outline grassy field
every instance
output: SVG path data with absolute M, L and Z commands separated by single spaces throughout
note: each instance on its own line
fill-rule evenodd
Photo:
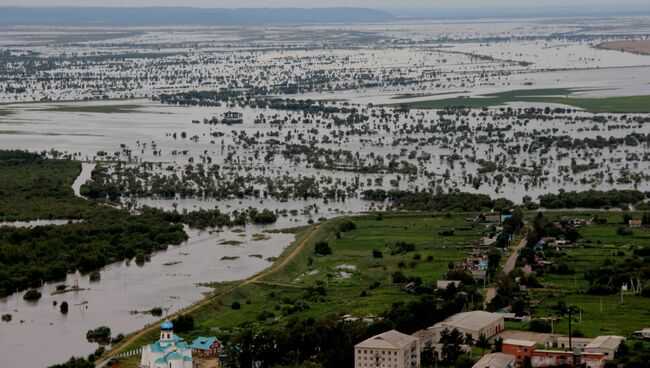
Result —
M 120 104 L 122 105 L 77 105 L 73 106 L 69 105 L 57 106 L 46 109 L 43 111 L 58 112 L 74 112 L 97 113 L 105 113 L 109 114 L 114 113 L 132 113 L 137 112 L 136 110 L 142 106 L 139 105 Z
M 605 112 L 618 112 L 622 113 L 645 112 L 650 112 L 650 95 L 601 98 L 574 98 L 569 95 L 577 90 L 560 88 L 558 89 L 547 89 L 519 90 L 490 94 L 474 97 L 461 97 L 413 102 L 404 104 L 408 107 L 418 109 L 440 109 L 450 107 L 482 108 L 502 106 L 508 103 L 517 102 L 560 104 L 580 108 L 594 113 Z M 397 107 L 399 104 L 392 105 Z
M 420 276 L 424 282 L 434 282 L 442 277 L 450 262 L 457 262 L 463 259 L 469 250 L 458 247 L 475 243 L 485 228 L 472 226 L 464 219 L 470 215 L 460 214 L 450 216 L 419 213 L 386 215 L 379 221 L 374 215 L 335 219 L 322 223 L 303 251 L 299 252 L 280 268 L 261 277 L 257 281 L 232 288 L 233 283 L 216 285 L 215 293 L 218 297 L 209 298 L 209 302 L 191 313 L 195 321 L 195 331 L 185 337 L 189 339 L 198 335 L 213 334 L 212 329 L 216 327 L 224 330 L 219 336 L 226 336 L 244 324 L 268 325 L 281 324 L 290 318 L 316 317 L 331 313 L 348 314 L 359 317 L 384 312 L 393 302 L 413 300 L 418 297 L 403 290 L 403 285 L 392 284 L 391 275 L 400 269 L 406 276 Z M 154 329 L 123 349 L 130 350 L 156 340 L 158 331 Z M 413 243 L 416 250 L 400 254 L 390 255 L 392 247 L 398 241 Z M 314 244 L 319 241 L 326 241 L 332 249 L 332 255 L 321 256 L 314 253 Z M 326 295 L 321 298 L 309 298 L 307 289 L 320 283 L 325 286 Z M 339 225 L 347 221 L 353 221 L 357 229 L 339 233 Z M 439 236 L 439 231 L 455 229 L 454 236 Z M 373 258 L 373 249 L 383 252 L 383 258 Z M 262 312 L 274 315 L 263 320 L 259 318 Z M 300 305 L 307 305 L 308 309 L 289 311 Z M 296 242 L 301 241 L 307 229 L 302 229 Z M 235 301 L 241 305 L 240 309 L 231 308 Z M 292 250 L 295 244 L 286 250 L 284 256 Z M 368 296 L 361 297 L 363 290 Z M 420 260 L 413 259 L 417 253 Z
M 620 263 L 633 256 L 632 247 L 650 245 L 650 228 L 635 228 L 632 235 L 625 236 L 617 234 L 618 224 L 622 222 L 622 212 L 598 212 L 586 213 L 564 213 L 562 217 L 573 218 L 590 218 L 597 213 L 599 217 L 607 219 L 607 224 L 579 228 L 581 236 L 578 243 L 583 247 L 566 251 L 566 255 L 552 260 L 566 262 L 576 271 L 574 275 L 547 274 L 539 280 L 548 288 L 535 290 L 531 293 L 532 299 L 540 300 L 542 304 L 534 310 L 534 316 L 552 316 L 558 313 L 552 309 L 561 299 L 568 305 L 574 305 L 582 309 L 582 322 L 573 325 L 587 336 L 610 334 L 628 335 L 632 332 L 650 326 L 650 299 L 632 295 L 625 295 L 622 304 L 620 294 L 605 296 L 590 295 L 586 294 L 589 284 L 584 278 L 585 272 L 609 260 Z M 568 320 L 564 318 L 556 327 L 556 332 L 568 333 Z M 640 218 L 642 213 L 632 213 L 634 218 Z

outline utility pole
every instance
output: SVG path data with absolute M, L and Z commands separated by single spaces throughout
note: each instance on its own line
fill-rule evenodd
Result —
M 568 308 L 569 326 L 569 350 L 572 351 L 572 308 L 570 307 Z

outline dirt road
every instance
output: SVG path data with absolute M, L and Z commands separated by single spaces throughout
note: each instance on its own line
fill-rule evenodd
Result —
M 512 253 L 506 261 L 503 266 L 503 272 L 507 274 L 514 270 L 516 263 L 518 257 L 521 249 L 527 245 L 527 241 L 525 236 L 518 244 L 514 249 Z M 491 287 L 486 289 L 486 296 L 484 306 L 485 308 L 489 304 L 496 295 L 496 289 L 493 287 Z
M 245 280 L 239 282 L 211 295 L 200 301 L 186 308 L 167 317 L 168 319 L 172 319 L 176 317 L 180 314 L 185 314 L 190 313 L 206 305 L 216 298 L 230 292 L 239 287 L 253 283 L 259 282 L 262 278 L 274 272 L 279 270 L 285 266 L 303 250 L 306 245 L 314 236 L 323 224 L 322 222 L 309 230 L 309 233 L 286 255 L 276 262 L 270 267 L 255 275 Z M 111 357 L 125 351 L 126 348 L 130 346 L 141 337 L 153 330 L 158 328 L 158 324 L 154 323 L 130 336 L 117 347 L 108 352 L 106 357 L 95 365 L 98 366 Z

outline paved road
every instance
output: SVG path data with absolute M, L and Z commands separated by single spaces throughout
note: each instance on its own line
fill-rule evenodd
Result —
M 516 263 L 518 257 L 521 249 L 526 246 L 527 242 L 526 237 L 524 237 L 515 248 L 510 256 L 506 261 L 503 266 L 503 272 L 507 274 L 514 270 Z M 486 307 L 492 300 L 497 295 L 495 287 L 491 287 L 486 289 L 486 296 L 484 306 Z

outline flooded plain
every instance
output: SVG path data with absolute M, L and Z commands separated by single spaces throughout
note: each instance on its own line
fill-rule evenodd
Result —
M 24 301 L 22 291 L 0 300 L 0 314 L 12 314 L 12 322 L 0 322 L 0 355 L 7 366 L 41 367 L 93 352 L 98 346 L 85 340 L 86 331 L 106 324 L 114 334 L 132 332 L 160 318 L 140 313 L 160 306 L 169 314 L 200 300 L 210 289 L 199 284 L 243 279 L 267 268 L 295 236 L 262 231 L 291 227 L 342 214 L 386 209 L 390 204 L 362 200 L 365 189 L 428 190 L 442 192 L 457 190 L 507 198 L 519 204 L 524 196 L 594 188 L 650 190 L 650 121 L 644 113 L 595 113 L 556 103 L 516 102 L 497 107 L 449 112 L 399 108 L 400 103 L 523 90 L 550 89 L 556 94 L 582 98 L 650 95 L 650 57 L 598 48 L 599 43 L 618 39 L 640 37 L 650 31 L 650 17 L 631 17 L 599 20 L 587 19 L 450 22 L 400 22 L 383 24 L 234 28 L 215 27 L 96 29 L 97 34 L 115 34 L 115 38 L 56 43 L 46 41 L 79 29 L 15 29 L 0 33 L 0 55 L 7 66 L 0 90 L 0 148 L 26 150 L 83 161 L 82 172 L 72 186 L 76 195 L 83 196 L 82 185 L 93 178 L 93 170 L 106 169 L 108 180 L 126 187 L 120 204 L 134 211 L 144 205 L 172 210 L 219 209 L 226 212 L 265 207 L 280 214 L 276 224 L 264 227 L 256 226 L 212 232 L 188 229 L 189 241 L 156 254 L 143 266 L 121 261 L 103 268 L 100 282 L 91 282 L 87 275 L 69 275 L 66 280 L 42 285 L 42 298 L 36 303 Z M 207 101 L 187 99 L 196 105 L 162 104 L 160 95 L 193 91 L 254 91 L 229 100 Z M 258 99 L 317 100 L 310 108 L 254 105 Z M 66 225 L 66 218 L 49 221 L 3 224 L 11 226 Z M 58 284 L 77 285 L 84 290 L 52 295 Z M 241 114 L 241 122 L 224 125 L 222 116 Z M 58 305 L 65 300 L 71 306 L 68 315 L 60 314 Z M 170 195 L 166 188 L 181 188 Z

